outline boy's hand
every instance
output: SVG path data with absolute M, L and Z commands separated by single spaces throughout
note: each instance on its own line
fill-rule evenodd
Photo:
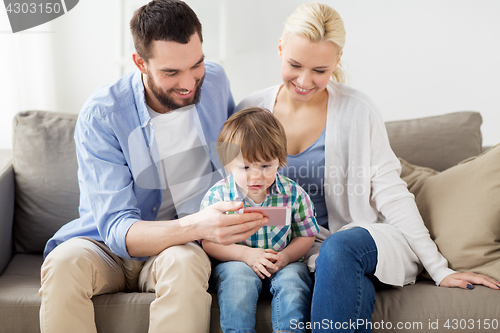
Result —
M 256 274 L 262 279 L 266 277 L 270 277 L 271 275 L 270 271 L 274 270 L 277 271 L 278 269 L 277 265 L 273 263 L 278 260 L 278 255 L 275 251 L 270 249 L 252 248 L 248 247 L 245 254 L 245 258 L 244 262 L 253 269 Z
M 273 274 L 275 273 L 286 266 L 290 263 L 290 259 L 286 251 L 281 251 L 276 254 L 277 260 L 273 262 L 276 268 L 276 269 L 270 267 L 269 270 L 270 273 Z

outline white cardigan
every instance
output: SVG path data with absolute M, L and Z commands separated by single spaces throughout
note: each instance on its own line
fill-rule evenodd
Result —
M 375 241 L 378 251 L 378 260 L 375 276 L 383 283 L 399 286 L 414 283 L 423 266 L 437 285 L 448 275 L 455 272 L 448 268 L 448 262 L 438 251 L 437 247 L 430 237 L 416 206 L 413 195 L 407 190 L 406 184 L 400 177 L 401 165 L 390 147 L 384 123 L 380 114 L 372 102 L 366 95 L 343 84 L 330 80 L 327 89 L 329 95 L 325 143 L 325 165 L 324 190 L 328 216 L 329 230 L 322 228 L 315 244 L 306 256 L 306 261 L 312 271 L 322 241 L 330 234 L 339 230 L 355 227 L 362 227 L 368 230 Z M 273 111 L 280 85 L 252 93 L 237 106 L 237 110 L 250 106 L 257 106 Z

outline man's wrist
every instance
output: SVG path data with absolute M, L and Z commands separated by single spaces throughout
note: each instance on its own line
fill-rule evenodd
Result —
M 201 211 L 186 216 L 180 219 L 179 220 L 179 225 L 184 232 L 192 236 L 194 240 L 199 240 L 197 241 L 206 240 L 211 240 L 207 232 L 211 231 L 203 227 L 202 219 L 205 218 L 201 212 Z

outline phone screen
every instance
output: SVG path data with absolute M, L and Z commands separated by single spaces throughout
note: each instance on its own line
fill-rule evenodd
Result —
M 244 213 L 256 212 L 260 213 L 269 219 L 267 226 L 281 226 L 290 225 L 291 221 L 291 211 L 290 207 L 283 206 L 285 207 L 244 207 L 243 210 Z

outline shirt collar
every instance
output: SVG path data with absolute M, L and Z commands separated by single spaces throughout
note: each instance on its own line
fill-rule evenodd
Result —
M 145 95 L 144 84 L 142 80 L 142 73 L 140 70 L 136 69 L 133 75 L 131 84 L 132 84 L 134 95 L 136 102 L 137 111 L 139 116 L 141 127 L 145 127 L 151 120 L 151 117 L 148 111 L 145 99 Z
M 289 190 L 287 190 L 288 188 L 288 183 L 281 174 L 277 173 L 276 178 L 276 180 L 271 188 L 272 191 L 273 187 L 275 188 L 274 193 L 274 194 L 278 193 L 277 194 L 289 195 L 291 194 Z
M 286 182 L 283 177 L 277 172 L 275 181 L 270 187 L 269 193 L 266 197 L 275 195 L 280 194 L 289 194 L 285 187 Z M 232 174 L 227 177 L 226 187 L 229 192 L 235 195 L 233 201 L 244 201 L 245 196 L 237 185 Z

